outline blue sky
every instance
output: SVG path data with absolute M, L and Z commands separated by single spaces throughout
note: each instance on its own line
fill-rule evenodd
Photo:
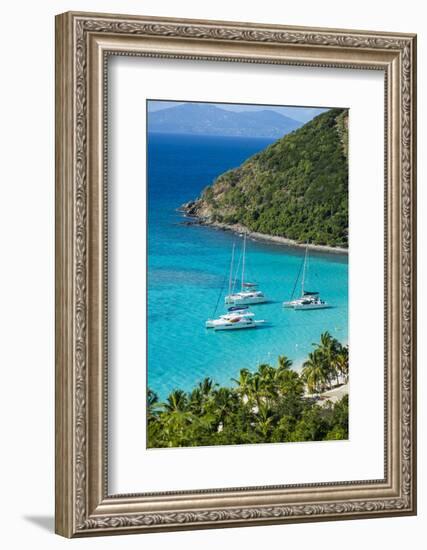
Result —
M 211 104 L 223 109 L 236 112 L 249 111 L 272 110 L 286 116 L 302 122 L 307 122 L 319 114 L 329 109 L 328 108 L 308 107 L 282 106 L 258 105 L 213 103 Z M 154 112 L 176 106 L 181 104 L 184 102 L 172 101 L 164 101 L 148 100 L 148 112 Z

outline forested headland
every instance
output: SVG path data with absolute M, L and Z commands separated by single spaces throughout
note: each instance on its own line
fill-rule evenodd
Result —
M 197 223 L 222 226 L 244 228 L 252 232 L 289 239 L 296 242 L 344 248 L 348 248 L 348 109 L 332 109 L 319 115 L 300 128 L 286 135 L 247 160 L 240 166 L 221 175 L 210 185 L 205 188 L 200 197 L 185 204 L 181 208 L 187 215 L 197 219 Z

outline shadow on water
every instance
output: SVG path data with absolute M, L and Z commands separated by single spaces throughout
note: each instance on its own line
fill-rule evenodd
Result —
M 265 330 L 273 328 L 275 325 L 272 323 L 267 321 L 265 324 L 257 326 L 257 331 L 260 330 Z
M 312 309 L 308 308 L 306 309 L 300 308 L 302 309 L 296 309 L 289 307 L 287 308 L 283 307 L 283 309 L 292 310 L 296 312 L 311 312 L 309 313 L 318 312 L 324 312 L 328 310 L 331 310 L 336 309 L 340 306 L 329 306 L 325 308 Z
M 247 329 L 227 330 L 221 330 L 207 329 L 205 330 L 215 334 L 220 333 L 224 334 L 237 333 L 243 333 L 247 331 L 253 330 L 253 327 Z M 264 324 L 256 326 L 256 331 L 264 330 L 272 328 L 275 326 L 273 323 L 267 322 Z

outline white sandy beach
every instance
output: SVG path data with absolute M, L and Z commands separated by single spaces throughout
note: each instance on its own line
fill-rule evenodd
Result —
M 348 383 L 347 383 L 327 391 L 320 394 L 320 400 L 325 403 L 329 401 L 333 403 L 341 400 L 344 396 L 348 394 Z

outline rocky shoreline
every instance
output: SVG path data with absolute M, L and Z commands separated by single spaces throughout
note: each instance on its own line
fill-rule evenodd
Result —
M 348 255 L 348 249 L 344 248 L 325 245 L 320 245 L 300 243 L 288 238 L 255 232 L 240 224 L 228 224 L 212 221 L 207 218 L 200 217 L 194 212 L 195 202 L 190 201 L 176 210 L 182 213 L 186 220 L 182 222 L 185 225 L 196 225 L 210 227 L 216 229 L 233 232 L 239 234 L 246 233 L 248 237 L 256 240 L 270 242 L 284 246 L 296 248 L 305 248 L 306 246 L 310 249 L 316 251 L 341 255 Z

